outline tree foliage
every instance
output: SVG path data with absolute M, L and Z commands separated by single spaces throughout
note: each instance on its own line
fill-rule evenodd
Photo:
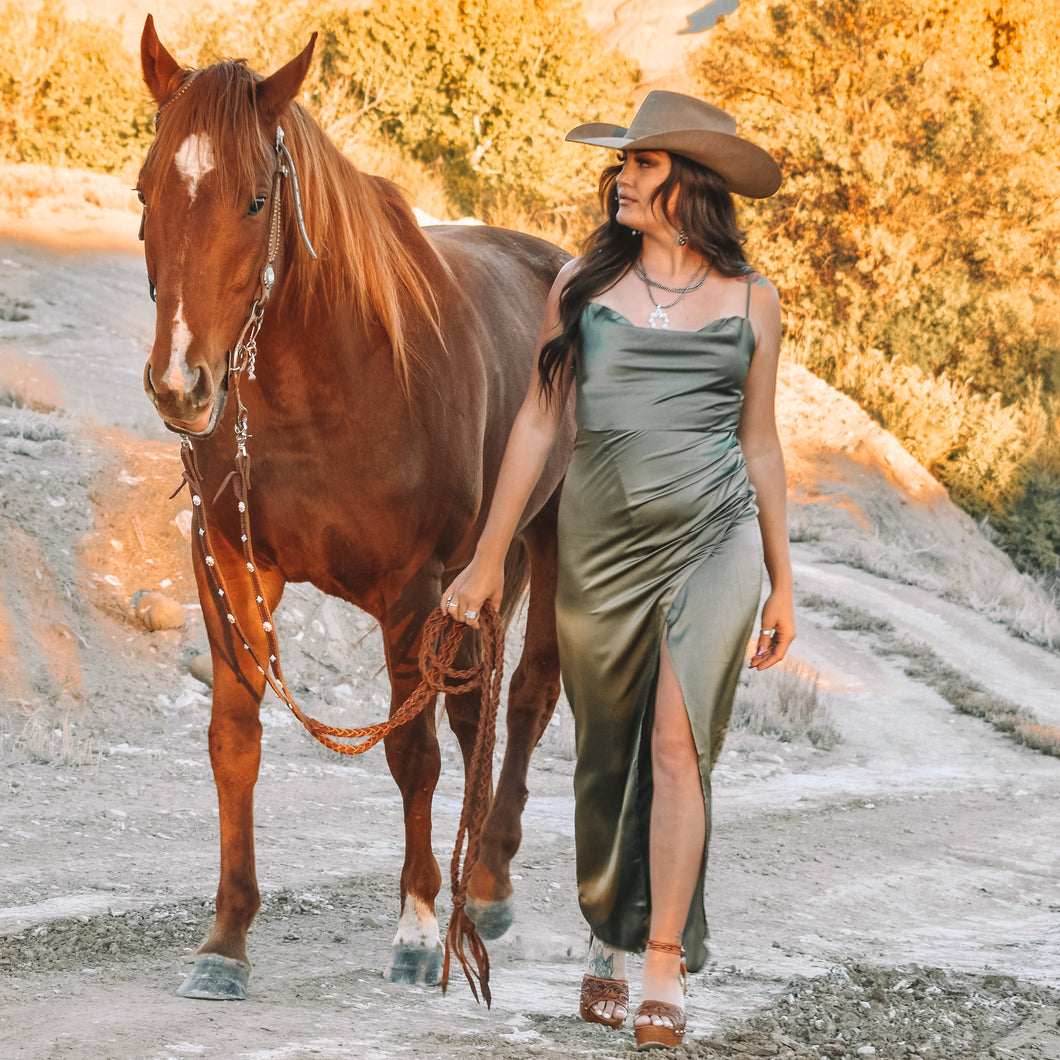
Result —
M 57 164 L 120 172 L 136 164 L 144 151 L 153 108 L 142 85 L 137 67 L 127 54 L 116 28 L 96 21 L 69 19 L 60 3 L 47 0 L 37 10 L 12 2 L 0 7 L 0 158 L 6 161 Z
M 321 92 L 332 98 L 337 87 L 345 94 L 343 111 L 363 115 L 363 121 L 425 163 L 442 162 L 447 191 L 459 211 L 487 218 L 499 207 L 527 212 L 568 209 L 573 194 L 594 183 L 602 159 L 562 141 L 571 125 L 624 110 L 636 84 L 636 70 L 629 62 L 599 46 L 572 0 L 379 0 L 363 11 L 341 11 L 329 21 L 322 49 Z
M 1055 185 L 1060 158 L 1053 131 L 1060 109 L 1060 42 L 1036 4 L 1024 0 L 741 0 L 738 17 L 723 24 L 694 61 L 703 94 L 734 111 L 780 161 L 786 178 L 778 196 L 752 207 L 749 217 L 756 252 L 782 291 L 807 364 L 847 391 L 899 435 L 967 510 L 1011 523 L 1008 513 L 1032 503 L 1029 484 L 1055 482 L 1060 468 L 1049 442 L 1060 425 L 1048 396 L 1060 394 L 1060 207 Z
M 194 67 L 237 56 L 262 72 L 272 72 L 303 49 L 313 31 L 319 31 L 314 65 L 302 93 L 331 136 L 356 161 L 362 153 L 415 189 L 432 179 L 440 182 L 445 213 L 534 227 L 578 242 L 596 212 L 579 208 L 592 197 L 600 155 L 562 141 L 571 125 L 627 111 L 639 74 L 632 63 L 600 45 L 572 0 L 376 0 L 362 9 L 328 0 L 248 0 L 220 14 L 203 7 L 179 25 L 158 27 L 177 59 Z M 27 10 L 12 4 L 0 9 L 0 151 L 4 159 L 115 169 L 146 152 L 154 107 L 140 83 L 137 57 L 128 54 L 116 31 L 104 23 L 67 18 L 60 0 L 44 0 L 43 8 Z

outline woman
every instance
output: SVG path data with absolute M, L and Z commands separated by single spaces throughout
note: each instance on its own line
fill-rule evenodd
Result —
M 645 951 L 641 1003 L 633 1023 L 638 1047 L 677 1045 L 684 1039 L 684 965 L 696 971 L 706 959 L 703 888 L 709 830 L 710 772 L 719 752 L 759 601 L 763 556 L 771 584 L 750 666 L 762 670 L 782 660 L 795 634 L 792 581 L 786 529 L 784 464 L 774 422 L 774 391 L 781 330 L 777 290 L 746 265 L 731 193 L 765 198 L 779 187 L 780 170 L 766 152 L 735 135 L 735 121 L 721 110 L 681 94 L 652 92 L 628 129 L 599 124 L 578 126 L 566 139 L 620 150 L 620 164 L 604 170 L 599 189 L 608 220 L 589 238 L 584 254 L 563 267 L 549 297 L 538 368 L 508 442 L 496 493 L 472 562 L 444 593 L 443 610 L 475 627 L 483 603 L 501 604 L 504 555 L 558 431 L 571 386 L 575 385 L 578 434 L 561 501 L 557 613 L 563 680 L 576 720 L 576 845 L 580 904 L 593 932 L 579 1011 L 586 1020 L 618 1027 L 626 1016 L 625 951 Z

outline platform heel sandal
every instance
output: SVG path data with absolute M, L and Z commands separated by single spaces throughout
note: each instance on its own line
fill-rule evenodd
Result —
M 645 1000 L 638 1007 L 635 1018 L 656 1016 L 670 1021 L 671 1026 L 659 1026 L 652 1023 L 635 1026 L 636 1049 L 641 1050 L 656 1048 L 673 1048 L 683 1044 L 685 1035 L 686 1019 L 684 1010 L 680 1007 L 659 1001 Z M 647 949 L 669 953 L 681 957 L 680 974 L 683 994 L 687 989 L 687 969 L 684 959 L 684 949 L 679 945 L 649 939 L 646 945 Z
M 612 1001 L 628 1012 L 629 1000 L 628 982 L 624 980 L 608 979 L 585 973 L 582 980 L 579 1008 L 579 1013 L 584 1022 L 601 1024 L 612 1029 L 620 1029 L 626 1016 L 604 1016 L 594 1011 L 594 1006 L 602 1002 Z M 595 937 L 590 933 L 590 950 Z

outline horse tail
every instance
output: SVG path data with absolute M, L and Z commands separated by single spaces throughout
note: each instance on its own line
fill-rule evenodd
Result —
M 529 582 L 530 574 L 530 564 L 528 552 L 521 539 L 516 538 L 506 557 L 504 571 L 504 592 L 500 612 L 503 627 L 507 629 L 512 617 L 522 601 Z

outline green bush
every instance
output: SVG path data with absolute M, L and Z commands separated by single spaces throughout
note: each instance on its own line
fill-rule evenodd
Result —
M 606 155 L 562 142 L 572 124 L 628 112 L 638 74 L 632 63 L 599 45 L 574 2 L 559 0 L 378 0 L 365 10 L 352 10 L 335 2 L 263 0 L 241 4 L 220 15 L 203 8 L 178 24 L 156 26 L 165 44 L 180 62 L 197 67 L 222 58 L 243 58 L 263 74 L 275 70 L 303 48 L 314 30 L 319 31 L 315 62 L 302 94 L 334 141 L 356 162 L 362 156 L 433 203 L 433 211 L 452 217 L 473 214 L 481 220 L 534 230 L 576 245 L 596 220 L 593 189 Z M 0 158 L 118 171 L 137 165 L 150 144 L 154 107 L 140 81 L 138 58 L 129 54 L 116 30 L 103 22 L 69 19 L 60 2 L 45 0 L 43 7 L 26 11 L 12 3 L 0 9 Z
M 566 131 L 577 123 L 625 112 L 636 83 L 636 70 L 629 62 L 601 47 L 574 6 L 565 0 L 378 0 L 364 11 L 337 11 L 329 20 L 322 45 L 319 98 L 330 100 L 337 117 L 357 118 L 375 134 L 401 146 L 427 166 L 438 163 L 454 210 L 491 221 L 499 215 L 547 213 L 562 225 L 573 197 L 591 192 L 605 156 L 562 142 Z
M 126 50 L 117 30 L 101 22 L 68 19 L 60 2 L 46 1 L 37 9 L 9 3 L 0 8 L 0 161 L 33 162 L 123 172 L 135 169 L 151 141 L 153 108 L 140 79 L 138 63 Z
M 993 523 L 998 536 L 998 544 L 1009 554 L 1020 569 L 1029 572 L 1043 571 L 1057 574 L 1060 570 L 1060 474 L 1051 468 L 1033 467 L 1028 474 L 1022 490 L 1004 512 L 994 517 Z

